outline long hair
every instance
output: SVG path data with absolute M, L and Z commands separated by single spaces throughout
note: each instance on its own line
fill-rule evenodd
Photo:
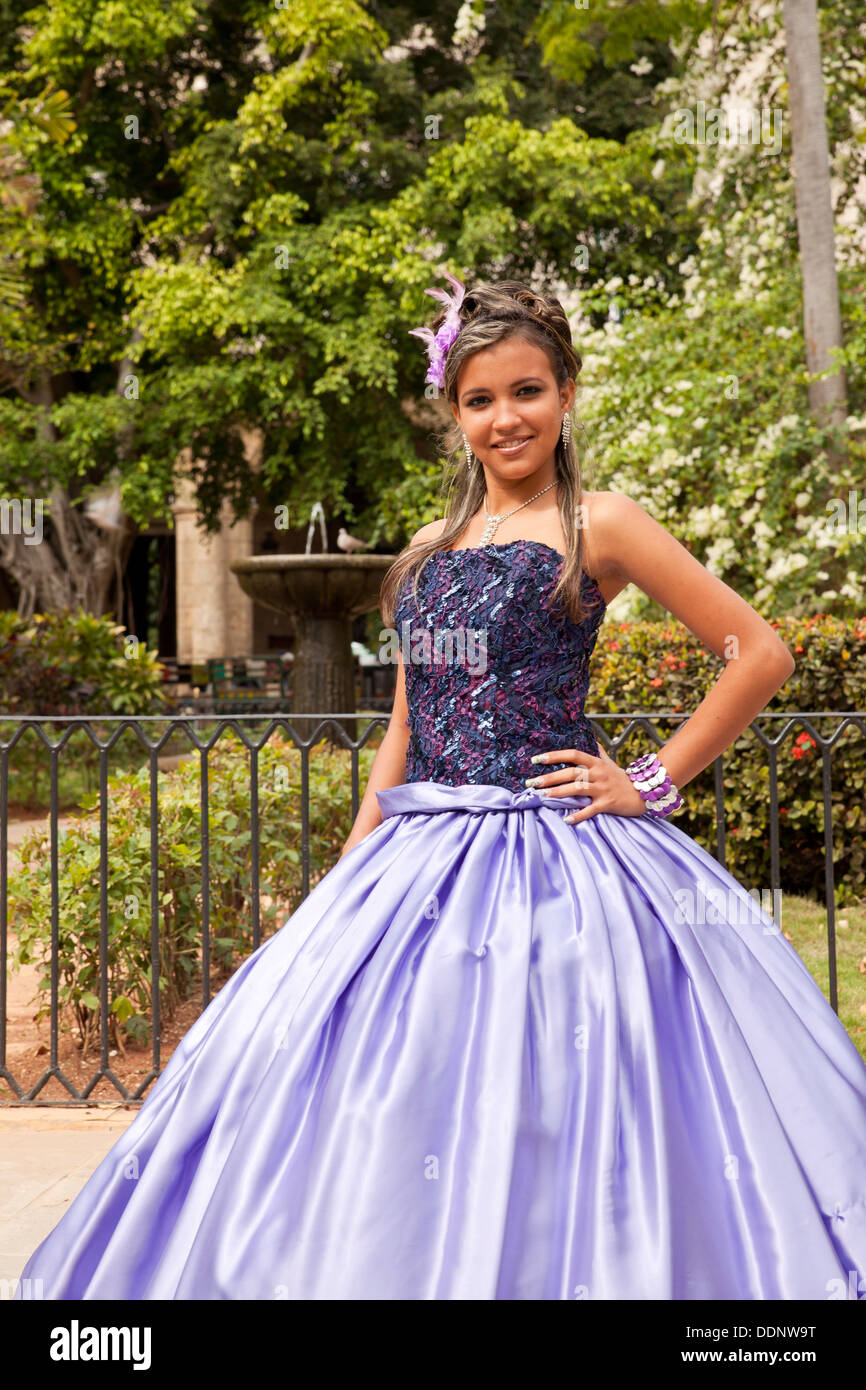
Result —
M 576 382 L 583 363 L 573 344 L 566 314 L 556 297 L 538 294 L 517 281 L 482 283 L 466 293 L 459 310 L 462 326 L 444 361 L 444 393 L 449 404 L 457 400 L 457 382 L 460 368 L 474 353 L 517 335 L 546 351 L 557 384 L 562 387 L 570 377 Z M 461 428 L 453 417 L 442 431 L 439 442 L 448 459 L 442 488 L 447 494 L 445 527 L 437 538 L 403 549 L 385 576 L 380 593 L 380 609 L 386 625 L 393 624 L 399 590 L 411 575 L 416 595 L 419 577 L 427 561 L 437 551 L 451 548 L 482 505 L 486 489 L 480 460 L 471 470 L 465 466 Z M 588 612 L 582 594 L 583 557 L 580 465 L 573 441 L 564 442 L 561 434 L 555 449 L 556 493 L 566 545 L 565 556 L 551 601 L 561 603 L 572 618 L 580 622 Z M 443 308 L 431 322 L 431 329 L 436 332 L 446 316 Z

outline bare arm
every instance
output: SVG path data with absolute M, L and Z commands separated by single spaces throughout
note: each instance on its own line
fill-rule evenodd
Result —
M 652 519 L 634 500 L 612 493 L 598 493 L 593 496 L 587 524 L 587 553 L 594 576 L 635 583 L 681 621 L 708 648 L 727 663 L 719 679 L 680 729 L 666 743 L 661 757 L 676 786 L 684 786 L 736 740 L 789 677 L 796 666 L 791 653 L 767 622 L 729 586 L 708 572 L 669 532 Z
M 631 581 L 685 624 L 697 638 L 727 663 L 722 675 L 692 715 L 664 745 L 659 755 L 675 786 L 683 787 L 729 746 L 753 720 L 792 672 L 795 664 L 789 650 L 766 621 L 730 587 L 707 571 L 679 542 L 632 500 L 616 493 L 591 493 L 585 516 L 587 567 L 609 600 Z M 561 771 L 538 775 L 529 783 L 555 799 L 577 793 L 591 797 L 589 805 L 564 817 L 568 823 L 584 822 L 600 812 L 629 816 L 646 814 L 646 804 L 624 770 L 601 749 L 599 757 L 574 749 L 556 749 L 533 758 L 533 762 L 567 763 Z M 574 764 L 584 773 L 577 780 Z
M 410 732 L 405 722 L 408 714 L 405 689 L 405 676 L 402 659 L 400 659 L 393 707 L 385 735 L 374 759 L 366 788 L 354 824 L 341 852 L 341 858 L 381 822 L 381 814 L 376 797 L 376 791 L 403 783 L 405 779 L 405 761 Z

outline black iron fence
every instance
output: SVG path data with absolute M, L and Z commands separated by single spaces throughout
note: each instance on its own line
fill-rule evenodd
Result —
M 346 749 L 350 817 L 356 815 L 361 795 L 361 753 L 388 723 L 385 715 L 260 715 L 202 716 L 0 717 L 0 1082 L 10 1094 L 0 1096 L 0 1104 L 70 1105 L 87 1103 L 104 1080 L 124 1102 L 139 1102 L 162 1069 L 160 974 L 161 967 L 159 771 L 166 754 L 182 740 L 186 755 L 199 756 L 200 810 L 199 839 L 200 886 L 197 908 L 200 918 L 199 964 L 201 979 L 200 1009 L 210 1003 L 212 948 L 210 849 L 211 754 L 229 729 L 249 753 L 249 945 L 255 950 L 262 942 L 259 847 L 260 817 L 259 761 L 262 750 L 278 730 L 297 752 L 300 761 L 296 808 L 300 819 L 299 897 L 308 895 L 313 879 L 310 830 L 311 760 L 322 746 Z M 148 1072 L 131 1090 L 112 1068 L 110 979 L 108 786 L 110 757 L 122 735 L 133 734 L 147 758 L 150 922 L 150 1051 Z M 28 733 L 47 759 L 47 807 L 42 822 L 47 832 L 50 882 L 50 963 L 42 984 L 50 999 L 47 1010 L 49 1034 L 43 1071 L 26 1086 L 15 1076 L 7 1048 L 9 966 L 16 939 L 16 923 L 9 921 L 10 771 Z M 99 816 L 99 925 L 98 1062 L 84 1084 L 76 1086 L 60 1064 L 60 1043 L 65 1011 L 61 997 L 60 794 L 62 760 L 73 757 L 70 741 L 75 734 L 86 736 L 95 761 L 94 813 Z M 749 729 L 766 762 L 769 885 L 774 897 L 781 891 L 779 756 L 806 733 L 820 765 L 820 790 L 815 789 L 821 812 L 824 904 L 826 911 L 830 1003 L 838 1010 L 836 956 L 836 874 L 834 862 L 834 758 L 847 731 L 866 734 L 866 711 L 765 713 Z M 590 716 L 600 744 L 613 756 L 637 731 L 658 747 L 688 715 L 632 713 Z M 706 847 L 725 868 L 728 831 L 724 754 L 714 762 L 714 831 Z M 64 1089 L 62 1099 L 46 1100 L 40 1096 L 52 1078 Z

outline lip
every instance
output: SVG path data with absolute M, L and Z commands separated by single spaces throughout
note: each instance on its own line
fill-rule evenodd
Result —
M 533 436 L 528 436 L 519 444 L 505 448 L 503 444 L 494 444 L 492 447 L 505 456 L 515 456 L 525 448 L 532 440 Z

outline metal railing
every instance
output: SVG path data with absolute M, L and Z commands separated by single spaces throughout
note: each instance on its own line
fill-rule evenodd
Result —
M 0 1077 L 15 1098 L 0 1104 L 85 1105 L 102 1079 L 109 1081 L 124 1101 L 138 1102 L 161 1071 L 159 794 L 159 754 L 182 732 L 200 761 L 200 802 L 201 1008 L 206 1009 L 211 999 L 211 899 L 210 894 L 209 755 L 229 728 L 249 751 L 250 799 L 250 902 L 252 950 L 261 944 L 259 836 L 259 752 L 279 729 L 300 755 L 299 813 L 301 822 L 300 895 L 304 899 L 311 889 L 310 807 L 310 761 L 313 750 L 324 739 L 349 752 L 349 783 L 352 819 L 357 813 L 361 795 L 359 755 L 378 729 L 388 724 L 385 715 L 360 713 L 351 715 L 115 716 L 0 716 L 0 731 L 13 725 L 12 736 L 0 739 Z M 151 1069 L 132 1092 L 111 1069 L 109 1023 L 108 787 L 109 755 L 124 732 L 132 730 L 147 754 L 149 768 L 151 1021 L 152 1025 Z M 47 1064 L 41 1077 L 25 1092 L 7 1063 L 7 982 L 10 930 L 8 918 L 8 826 L 10 758 L 26 732 L 32 730 L 48 755 L 49 798 L 48 815 L 51 890 L 50 1035 Z M 60 1027 L 59 776 L 61 759 L 75 730 L 85 733 L 98 755 L 99 873 L 99 1064 L 80 1091 L 64 1073 L 59 1060 Z M 826 912 L 830 1003 L 838 1013 L 833 805 L 833 755 L 848 728 L 866 735 L 866 710 L 762 714 L 749 729 L 768 760 L 769 883 L 774 895 L 781 887 L 779 780 L 779 750 L 797 734 L 808 733 L 821 760 L 824 900 Z M 675 712 L 589 715 L 600 744 L 614 755 L 638 731 L 658 747 L 666 741 L 657 726 L 677 726 L 689 717 Z M 727 839 L 723 754 L 714 761 L 715 844 L 705 846 L 725 868 Z M 67 1095 L 63 1100 L 39 1100 L 39 1094 L 53 1077 L 64 1087 Z M 834 719 L 835 727 L 821 734 L 817 724 Z M 64 726 L 55 738 L 44 730 L 57 725 Z M 613 723 L 622 727 L 612 736 L 605 727 Z M 365 723 L 357 738 L 348 732 Z M 168 726 L 159 734 L 154 726 Z

